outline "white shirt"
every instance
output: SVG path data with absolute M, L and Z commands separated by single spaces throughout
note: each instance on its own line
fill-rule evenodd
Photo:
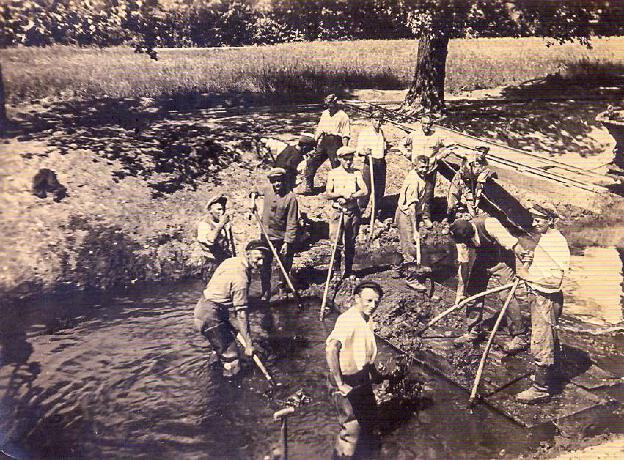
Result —
M 356 151 L 361 155 L 368 155 L 368 149 L 370 149 L 372 158 L 377 159 L 382 159 L 385 157 L 386 147 L 386 142 L 384 134 L 382 130 L 376 131 L 373 126 L 368 126 L 363 128 L 358 135 Z
M 349 172 L 340 166 L 328 172 L 326 187 L 326 191 L 338 194 L 346 198 L 360 190 L 367 190 L 361 171 L 357 170 Z
M 406 152 L 413 164 L 418 156 L 423 155 L 429 158 L 433 157 L 444 144 L 444 138 L 438 131 L 434 131 L 431 135 L 425 135 L 425 133 L 421 130 L 412 132 L 404 139 L 404 147 L 412 149 Z
M 335 340 L 341 343 L 341 348 L 339 354 L 340 371 L 344 375 L 352 375 L 362 370 L 366 365 L 373 364 L 377 354 L 377 347 L 374 332 L 374 324 L 370 321 L 366 321 L 356 307 L 352 307 L 339 316 L 333 329 L 326 341 L 327 345 L 331 340 Z
M 330 114 L 329 110 L 324 110 L 315 131 L 315 139 L 318 140 L 322 133 L 336 135 L 343 137 L 350 137 L 350 121 L 348 116 L 343 110 L 339 110 L 333 115 Z
M 402 212 L 407 213 L 407 208 L 416 202 L 417 208 L 417 213 L 422 210 L 422 206 L 425 200 L 425 194 L 426 184 L 425 180 L 421 178 L 415 170 L 411 170 L 406 177 L 400 192 L 398 206 Z
M 564 275 L 568 271 L 570 264 L 570 251 L 565 237 L 556 229 L 549 229 L 546 233 L 542 234 L 534 252 L 533 260 L 528 270 L 529 274 L 527 281 L 531 287 L 538 291 L 546 293 L 552 293 L 560 291 Z

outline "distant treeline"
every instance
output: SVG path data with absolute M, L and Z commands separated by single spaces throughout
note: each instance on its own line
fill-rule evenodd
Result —
M 364 39 L 389 39 L 414 38 L 413 25 L 417 22 L 427 21 L 427 17 L 413 17 L 404 0 L 6 0 L 0 4 L 0 48 L 17 45 L 40 46 L 59 44 L 86 46 L 111 46 L 146 40 L 151 44 L 161 47 L 208 47 L 279 43 L 297 41 Z M 469 11 L 469 22 L 474 25 L 474 34 L 468 26 L 465 35 L 496 36 L 532 35 L 530 29 L 520 30 L 501 13 L 504 1 L 478 1 Z M 610 35 L 610 25 L 601 31 L 598 23 L 597 34 Z M 602 11 L 601 16 L 608 18 L 608 12 Z

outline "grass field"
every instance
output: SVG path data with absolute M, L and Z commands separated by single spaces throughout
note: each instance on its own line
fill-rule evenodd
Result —
M 154 97 L 208 93 L 217 96 L 240 95 L 253 97 L 260 100 L 311 101 L 328 91 L 347 91 L 360 88 L 397 89 L 405 88 L 410 80 L 416 55 L 416 41 L 393 41 L 316 42 L 257 47 L 204 49 L 169 49 L 159 51 L 160 60 L 156 62 L 127 48 L 83 49 L 68 47 L 1 49 L 0 54 L 9 102 L 15 104 L 43 98 Z M 514 84 L 540 77 L 577 63 L 624 65 L 624 38 L 598 39 L 591 50 L 576 44 L 547 46 L 543 40 L 535 38 L 516 39 L 481 39 L 455 40 L 451 42 L 447 70 L 447 91 L 454 92 Z

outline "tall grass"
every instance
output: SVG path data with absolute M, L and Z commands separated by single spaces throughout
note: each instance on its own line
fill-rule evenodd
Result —
M 297 43 L 257 47 L 201 49 L 161 49 L 157 62 L 126 48 L 93 49 L 57 46 L 49 48 L 19 48 L 0 51 L 9 102 L 16 104 L 42 98 L 154 97 L 206 93 L 219 96 L 244 95 L 261 99 L 310 100 L 328 91 L 346 91 L 359 88 L 394 89 L 405 88 L 410 82 L 416 55 L 416 42 L 407 40 Z M 599 62 L 624 63 L 624 38 L 596 39 L 592 50 L 575 44 L 547 47 L 543 40 L 535 38 L 517 39 L 485 39 L 453 40 L 450 45 L 447 72 L 447 91 L 453 92 L 509 85 L 544 76 L 567 65 L 581 62 Z

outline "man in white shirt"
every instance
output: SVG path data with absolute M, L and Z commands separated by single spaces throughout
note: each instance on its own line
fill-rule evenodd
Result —
M 468 220 L 460 218 L 450 225 L 450 235 L 457 245 L 458 261 L 458 282 L 456 303 L 468 296 L 483 292 L 487 289 L 508 284 L 513 280 L 517 266 L 516 259 L 526 257 L 526 252 L 519 242 L 495 217 L 478 217 Z M 525 329 L 522 319 L 520 306 L 515 298 L 512 298 L 506 313 L 506 320 L 509 333 L 512 338 L 504 347 L 505 351 L 511 354 L 524 349 L 529 345 L 524 337 Z M 457 345 L 480 340 L 482 336 L 481 328 L 483 320 L 484 299 L 481 299 L 475 304 L 466 307 L 467 326 L 468 332 L 454 341 Z M 506 290 L 497 295 L 503 303 L 509 294 Z
M 425 205 L 423 212 L 423 222 L 428 229 L 432 228 L 430 207 L 434 195 L 434 191 L 437 178 L 437 161 L 442 160 L 451 153 L 450 146 L 440 132 L 434 129 L 432 118 L 426 114 L 421 117 L 421 124 L 422 132 L 414 131 L 404 138 L 402 146 L 403 152 L 413 163 L 417 157 L 422 155 L 428 157 L 430 168 L 427 177 L 427 189 Z
M 358 154 L 364 157 L 363 176 L 370 193 L 361 202 L 363 211 L 367 207 L 370 200 L 370 194 L 372 191 L 371 183 L 374 183 L 374 188 L 376 212 L 376 216 L 371 216 L 371 218 L 377 218 L 381 211 L 383 198 L 385 193 L 386 181 L 386 160 L 385 158 L 387 145 L 383 130 L 382 131 L 383 115 L 380 111 L 376 111 L 371 116 L 371 125 L 367 126 L 360 131 L 358 135 L 356 150 Z M 373 172 L 370 167 L 372 161 Z M 371 172 L 373 180 L 371 182 Z
M 336 155 L 337 151 L 340 147 L 348 145 L 351 135 L 350 120 L 348 116 L 344 111 L 340 109 L 337 96 L 332 93 L 325 98 L 326 109 L 322 114 L 315 131 L 316 149 L 310 156 L 307 162 L 306 169 L 306 187 L 303 194 L 312 194 L 314 189 L 314 178 L 319 167 L 329 158 L 332 168 L 338 167 L 338 161 Z
M 326 197 L 333 202 L 334 213 L 330 216 L 329 228 L 331 240 L 338 238 L 339 243 L 335 261 L 335 267 L 339 267 L 344 249 L 344 265 L 342 277 L 353 277 L 352 268 L 355 252 L 356 242 L 359 231 L 361 216 L 361 210 L 357 201 L 368 194 L 368 189 L 360 171 L 353 167 L 355 148 L 344 146 L 337 151 L 340 165 L 329 172 L 326 185 Z M 339 225 L 341 213 L 343 215 L 341 231 L 339 233 Z
M 377 415 L 377 405 L 372 389 L 372 383 L 380 383 L 384 378 L 377 369 L 374 364 L 377 353 L 377 346 L 371 317 L 381 301 L 383 290 L 378 283 L 371 281 L 363 281 L 355 287 L 352 307 L 338 317 L 335 326 L 326 341 L 326 358 L 329 369 L 329 384 L 331 395 L 337 409 L 340 426 L 340 431 L 336 439 L 334 459 L 348 459 L 354 456 L 358 447 L 373 438 Z
M 516 395 L 519 401 L 529 404 L 541 403 L 550 399 L 557 357 L 558 339 L 556 327 L 563 307 L 563 294 L 561 288 L 565 273 L 569 270 L 570 260 L 570 252 L 566 239 L 554 226 L 557 215 L 553 210 L 535 204 L 530 211 L 533 217 L 533 227 L 537 235 L 538 240 L 532 256 L 532 261 L 528 269 L 518 269 L 518 276 L 525 280 L 529 294 L 531 317 L 531 352 L 535 365 L 535 373 L 532 387 Z

